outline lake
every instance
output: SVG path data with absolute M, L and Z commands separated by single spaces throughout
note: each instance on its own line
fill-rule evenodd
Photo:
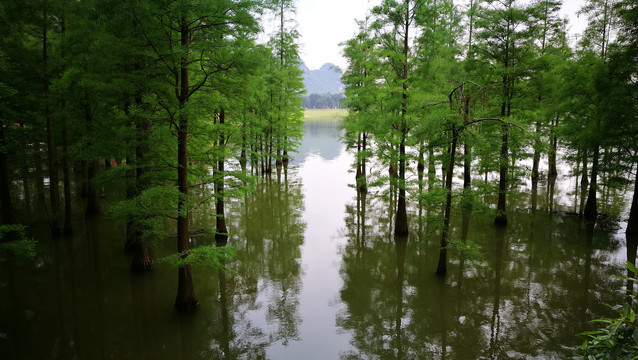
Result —
M 8 337 L 0 340 L 1 359 L 498 359 L 564 359 L 573 354 L 569 348 L 581 342 L 576 334 L 594 327 L 590 320 L 612 314 L 606 304 L 623 302 L 625 283 L 612 277 L 625 274 L 624 262 L 635 257 L 635 244 L 628 246 L 621 223 L 620 229 L 587 229 L 578 216 L 568 215 L 576 195 L 571 177 L 560 177 L 553 195 L 544 186 L 539 189 L 538 211 L 530 211 L 529 196 L 524 184 L 511 199 L 508 228 L 495 229 L 491 214 L 476 212 L 466 217 L 457 214 L 452 218 L 451 239 L 472 239 L 480 248 L 483 260 L 477 264 L 450 250 L 447 277 L 435 276 L 440 236 L 434 224 L 417 220 L 413 206 L 408 239 L 395 239 L 392 233 L 394 207 L 382 188 L 358 195 L 354 188 L 353 156 L 341 142 L 338 121 L 322 119 L 306 122 L 303 141 L 288 170 L 259 180 L 254 194 L 227 203 L 228 245 L 235 248 L 237 256 L 226 264 L 228 271 L 196 267 L 193 272 L 195 292 L 201 305 L 194 315 L 178 315 L 173 306 L 177 285 L 177 270 L 166 264 L 157 264 L 150 274 L 130 275 L 128 258 L 123 251 L 124 231 L 105 217 L 80 218 L 73 238 L 51 240 L 42 228 L 35 260 L 0 263 L 0 331 Z M 157 257 L 174 252 L 175 238 L 159 240 L 151 249 Z M 191 220 L 192 228 L 214 227 L 214 217 L 196 212 Z M 195 245 L 215 244 L 212 236 L 192 236 Z

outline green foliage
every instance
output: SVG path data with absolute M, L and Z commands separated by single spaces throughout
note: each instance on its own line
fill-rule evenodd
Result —
M 7 250 L 14 256 L 19 259 L 33 258 L 35 254 L 36 241 L 28 237 L 26 233 L 26 226 L 17 224 L 11 224 L 9 225 L 0 225 L 0 249 Z M 6 261 L 6 259 L 0 256 L 0 262 Z
M 229 246 L 218 247 L 216 246 L 200 246 L 181 253 L 177 253 L 161 258 L 156 261 L 157 264 L 169 264 L 175 267 L 181 267 L 188 265 L 200 266 L 217 269 L 231 270 L 226 267 L 226 263 L 232 260 L 236 255 L 236 248 Z
M 593 321 L 602 326 L 599 330 L 589 331 L 578 334 L 584 341 L 581 346 L 575 349 L 578 354 L 571 359 L 577 360 L 612 359 L 623 360 L 638 359 L 638 324 L 636 321 L 636 315 L 632 305 L 626 303 L 622 305 L 608 306 L 618 315 L 615 317 L 598 319 Z M 638 271 L 634 265 L 627 261 L 626 265 L 628 270 L 632 273 L 634 277 L 623 277 L 619 276 L 618 278 L 632 282 L 636 282 L 635 276 L 638 275 Z M 634 292 L 631 297 L 636 297 Z
M 486 265 L 484 255 L 479 245 L 471 240 L 451 239 L 448 242 L 447 250 L 456 250 L 460 254 L 462 258 L 469 260 L 473 266 L 478 268 Z

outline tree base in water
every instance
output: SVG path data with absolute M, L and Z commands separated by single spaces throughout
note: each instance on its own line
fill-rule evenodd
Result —
M 495 217 L 494 224 L 496 226 L 502 227 L 506 227 L 508 223 L 507 216 L 504 214 L 503 214 Z
M 189 299 L 177 300 L 176 301 L 174 306 L 177 311 L 181 313 L 191 313 L 195 311 L 198 307 L 199 304 L 197 299 L 193 298 L 187 298 Z

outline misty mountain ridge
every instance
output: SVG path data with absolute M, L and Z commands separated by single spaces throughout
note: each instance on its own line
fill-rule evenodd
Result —
M 341 82 L 342 70 L 332 63 L 327 63 L 321 66 L 321 68 L 317 70 L 310 70 L 301 59 L 299 67 L 303 72 L 303 81 L 307 91 L 306 96 L 313 94 L 332 94 L 343 93 L 343 86 Z

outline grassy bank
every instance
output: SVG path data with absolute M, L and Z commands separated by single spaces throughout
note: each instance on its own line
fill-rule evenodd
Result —
M 304 119 L 307 121 L 339 121 L 345 117 L 347 113 L 347 109 L 306 109 L 305 112 Z

